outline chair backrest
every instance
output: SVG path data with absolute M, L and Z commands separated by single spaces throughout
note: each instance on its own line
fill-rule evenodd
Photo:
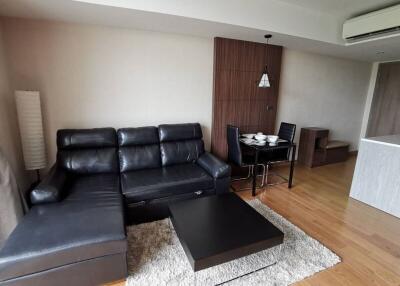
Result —
M 116 131 L 112 128 L 98 128 L 94 129 L 63 129 L 57 131 L 57 145 L 58 149 L 57 156 L 57 164 L 61 167 L 72 173 L 83 174 L 108 173 L 114 173 L 118 172 L 117 144 Z
M 278 134 L 279 138 L 286 140 L 290 142 L 293 142 L 295 135 L 296 129 L 296 125 L 294 124 L 283 122 L 282 121 Z
M 118 142 L 119 148 L 118 152 L 120 165 L 119 165 L 121 173 L 129 171 L 153 168 L 160 168 L 161 166 L 160 147 L 158 131 L 157 127 L 140 127 L 136 128 L 122 128 L 117 131 Z
M 204 143 L 202 139 L 202 131 L 199 123 L 187 123 L 185 124 L 170 124 L 160 125 L 158 128 L 159 135 L 162 167 L 163 166 L 194 162 L 197 161 L 200 155 L 204 153 Z
M 239 139 L 239 128 L 235 126 L 229 125 L 227 125 L 227 135 L 228 155 L 228 161 L 237 165 L 240 166 L 242 165 L 242 154 Z
M 296 130 L 296 125 L 291 123 L 281 122 L 280 128 L 278 134 L 279 138 L 282 139 L 286 140 L 293 143 L 294 139 Z M 271 155 L 272 161 L 280 161 L 289 160 L 290 154 L 291 149 L 289 147 L 288 149 L 284 149 L 276 150 Z

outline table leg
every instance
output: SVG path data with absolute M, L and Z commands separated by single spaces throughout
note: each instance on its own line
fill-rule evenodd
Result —
M 252 196 L 255 196 L 256 194 L 256 183 L 258 171 L 258 158 L 259 152 L 257 149 L 255 152 L 255 160 L 254 164 L 255 164 L 253 172 L 252 185 Z
M 296 146 L 293 146 L 292 149 L 291 161 L 290 170 L 288 185 L 288 188 L 291 188 L 292 187 L 292 183 L 294 168 L 295 159 L 296 151 Z

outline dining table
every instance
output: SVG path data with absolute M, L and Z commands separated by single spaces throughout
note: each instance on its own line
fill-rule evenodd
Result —
M 259 154 L 262 152 L 273 152 L 274 150 L 291 149 L 290 161 L 289 159 L 290 165 L 288 183 L 289 190 L 292 186 L 295 161 L 296 147 L 296 143 L 287 141 L 286 140 L 278 139 L 278 141 L 274 143 L 267 142 L 264 144 L 258 144 L 256 140 L 250 143 L 249 143 L 244 139 L 240 139 L 240 144 L 242 144 L 248 148 L 252 149 L 254 152 L 254 166 L 256 166 L 256 170 L 252 176 L 252 196 L 256 196 L 256 189 L 257 169 L 259 158 Z

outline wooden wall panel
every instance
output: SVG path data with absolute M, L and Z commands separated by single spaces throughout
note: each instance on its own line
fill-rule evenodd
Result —
M 368 123 L 367 136 L 368 137 L 391 135 L 400 133 L 400 62 L 393 62 L 391 63 L 384 63 L 379 65 L 379 67 L 374 94 Z
M 266 44 L 229 39 L 219 38 L 215 38 L 214 45 L 214 73 L 213 118 L 212 137 L 211 144 L 212 152 L 221 158 L 226 159 L 227 155 L 226 132 L 226 128 L 227 124 L 237 125 L 242 132 L 255 132 L 274 133 L 281 65 L 282 46 L 268 45 L 268 58 L 266 55 Z M 259 80 L 266 64 L 271 83 L 271 88 L 259 88 L 258 85 Z

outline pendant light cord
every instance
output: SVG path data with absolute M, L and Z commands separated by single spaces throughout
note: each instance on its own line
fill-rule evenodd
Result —
M 267 72 L 268 55 L 268 49 L 269 41 L 272 36 L 273 35 L 268 34 L 263 37 L 266 39 L 266 52 L 265 67 L 265 72 Z
M 268 48 L 269 38 L 267 38 L 266 51 L 265 67 L 266 72 L 267 71 L 267 67 L 268 57 Z

